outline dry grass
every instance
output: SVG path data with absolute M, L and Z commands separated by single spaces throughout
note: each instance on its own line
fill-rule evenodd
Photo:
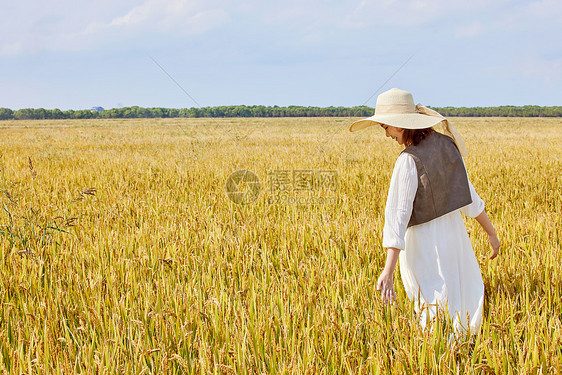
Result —
M 382 306 L 374 286 L 386 254 L 381 245 L 384 205 L 392 168 L 401 149 L 375 128 L 354 135 L 346 131 L 351 119 L 203 119 L 0 122 L 1 183 L 0 246 L 0 368 L 9 373 L 214 373 L 218 374 L 269 373 L 432 373 L 559 374 L 562 366 L 561 283 L 560 269 L 562 236 L 562 121 L 558 119 L 455 119 L 471 154 L 466 160 L 471 180 L 485 203 L 503 244 L 501 256 L 491 263 L 486 259 L 489 251 L 484 233 L 471 218 L 466 222 L 483 273 L 487 296 L 484 322 L 480 335 L 447 344 L 452 328 L 447 322 L 437 322 L 432 332 L 421 332 L 397 274 L 396 284 L 399 302 L 390 308 Z M 340 185 L 331 202 L 319 205 L 268 204 L 268 170 L 336 170 Z M 240 169 L 253 170 L 265 186 L 255 203 L 236 206 L 225 194 L 225 182 L 230 173 Z

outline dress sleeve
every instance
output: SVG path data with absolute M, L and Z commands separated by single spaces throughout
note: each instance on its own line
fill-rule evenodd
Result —
M 484 201 L 479 197 L 469 179 L 468 181 L 469 187 L 472 200 L 472 203 L 468 205 L 461 208 L 460 210 L 463 215 L 473 218 L 479 215 L 484 210 L 485 206 Z
M 418 177 L 415 162 L 411 156 L 406 153 L 402 153 L 397 160 L 392 175 L 385 210 L 385 222 L 383 230 L 383 247 L 387 248 L 392 247 L 403 250 L 405 247 L 405 235 L 408 223 L 412 214 L 413 203 L 418 187 Z

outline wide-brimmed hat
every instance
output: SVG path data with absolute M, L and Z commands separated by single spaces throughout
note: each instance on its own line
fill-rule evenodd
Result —
M 422 129 L 432 127 L 444 119 L 420 113 L 414 102 L 412 94 L 409 92 L 394 88 L 378 95 L 374 115 L 368 118 L 357 121 L 351 124 L 349 130 L 353 132 L 374 125 L 383 124 L 406 129 Z
M 351 124 L 349 129 L 351 132 L 363 129 L 373 125 L 383 124 L 395 127 L 407 129 L 423 129 L 433 127 L 438 124 L 442 124 L 442 132 L 452 138 L 455 142 L 462 156 L 467 156 L 467 150 L 461 135 L 449 120 L 434 110 L 426 107 L 420 104 L 414 105 L 412 93 L 394 88 L 378 95 L 374 115 L 368 118 L 357 121 Z

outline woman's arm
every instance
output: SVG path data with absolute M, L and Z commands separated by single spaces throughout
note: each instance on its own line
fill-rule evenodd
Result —
M 493 249 L 493 253 L 489 259 L 494 259 L 498 255 L 500 246 L 500 242 L 496 234 L 495 230 L 486 213 L 484 209 L 479 215 L 475 217 L 475 218 L 482 227 L 485 230 L 489 237 L 489 242 Z
M 417 171 L 415 163 L 411 155 L 405 153 L 400 155 L 395 165 L 391 179 L 385 210 L 385 222 L 383 230 L 383 241 L 382 246 L 387 249 L 386 263 L 384 268 L 377 281 L 377 290 L 381 290 L 381 295 L 383 302 L 391 304 L 396 299 L 396 295 L 393 286 L 393 275 L 401 249 L 405 249 L 405 235 L 413 206 L 413 202 L 417 190 L 418 182 Z
M 494 259 L 498 255 L 500 246 L 500 242 L 497 236 L 493 226 L 488 217 L 485 211 L 485 206 L 483 200 L 479 197 L 469 179 L 468 182 L 472 200 L 472 203 L 460 209 L 463 214 L 470 217 L 475 218 L 487 233 L 489 237 L 489 243 L 492 245 L 493 253 L 489 259 Z
M 381 290 L 381 297 L 384 303 L 389 304 L 393 303 L 396 299 L 396 295 L 393 286 L 393 275 L 396 265 L 399 256 L 400 250 L 396 248 L 388 248 L 386 262 L 385 267 L 383 271 L 379 277 L 377 283 L 377 290 Z

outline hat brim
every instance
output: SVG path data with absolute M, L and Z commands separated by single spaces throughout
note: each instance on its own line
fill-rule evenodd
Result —
M 445 120 L 438 117 L 425 115 L 417 113 L 407 113 L 405 114 L 401 114 L 375 115 L 365 119 L 359 120 L 351 124 L 349 130 L 352 132 L 364 129 L 370 126 L 383 124 L 395 127 L 407 129 L 422 129 L 429 128 Z

